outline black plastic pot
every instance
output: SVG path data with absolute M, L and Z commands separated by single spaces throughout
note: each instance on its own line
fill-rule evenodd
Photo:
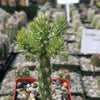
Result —
M 53 64 L 52 67 L 53 70 L 59 70 L 60 68 L 64 68 L 70 70 L 70 71 L 74 71 L 79 73 L 80 69 L 80 66 L 74 65 L 66 65 L 62 64 L 64 65 L 60 64 Z
M 5 64 L 0 67 L 2 67 L 0 75 L 0 81 L 1 83 L 8 69 L 10 69 L 11 66 L 10 66 L 13 61 L 18 54 L 20 54 L 18 52 L 14 53 L 15 52 L 11 52 L 11 53 L 7 59 L 6 60 Z

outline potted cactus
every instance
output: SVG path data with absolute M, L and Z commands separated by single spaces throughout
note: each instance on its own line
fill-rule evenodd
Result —
M 96 27 L 96 23 L 100 20 L 100 15 L 96 14 L 98 15 L 95 15 L 92 22 L 92 26 L 95 28 Z
M 100 28 L 100 21 L 98 21 L 95 28 L 99 30 Z
M 93 55 L 91 58 L 91 64 L 94 66 L 100 67 L 100 55 Z
M 51 93 L 51 70 L 50 57 L 51 57 L 58 54 L 60 51 L 64 50 L 64 42 L 61 38 L 63 37 L 66 32 L 66 29 L 67 25 L 65 20 L 63 19 L 56 19 L 56 20 L 51 27 L 50 24 L 50 20 L 46 16 L 43 16 L 39 17 L 29 24 L 28 30 L 27 31 L 23 29 L 18 33 L 18 37 L 16 37 L 17 41 L 15 42 L 19 45 L 19 49 L 21 49 L 25 50 L 25 53 L 29 53 L 33 55 L 37 55 L 38 62 L 39 62 L 37 66 L 38 72 L 39 73 L 38 76 L 39 90 L 40 96 L 40 100 L 52 100 Z
M 91 58 L 91 64 L 94 66 L 93 75 L 95 78 L 95 66 L 98 67 L 100 67 L 100 55 L 93 55 Z
M 72 24 L 73 26 L 73 30 L 76 32 L 81 25 L 82 27 L 82 24 L 80 20 L 78 19 L 76 20 L 74 20 Z
M 29 78 L 30 77 L 30 73 L 28 68 L 26 67 L 22 68 L 19 68 L 15 70 L 15 77 L 17 78 L 26 77 L 24 78 Z
M 76 15 L 72 16 L 72 20 L 79 20 L 80 19 L 80 15 L 78 14 L 74 14 Z
M 0 34 L 0 64 L 3 64 L 6 59 L 7 59 L 9 51 L 9 40 L 7 36 L 8 35 L 5 35 L 1 33 Z
M 95 14 L 94 11 L 90 10 L 88 10 L 87 17 L 88 21 L 91 22 L 92 22 L 93 18 Z

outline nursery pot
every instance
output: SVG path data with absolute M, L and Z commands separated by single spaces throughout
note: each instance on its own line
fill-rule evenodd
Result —
M 37 81 L 37 79 L 27 78 L 18 78 L 15 83 L 14 95 L 13 100 L 17 99 L 16 98 L 16 87 L 18 82 L 21 82 L 28 81 L 26 82 L 35 83 L 33 82 Z M 67 83 L 67 87 L 69 96 L 69 100 L 72 100 L 70 91 L 69 82 L 68 80 L 64 79 L 53 79 L 52 81 L 60 80 L 62 84 L 63 83 L 65 83 L 63 82 Z

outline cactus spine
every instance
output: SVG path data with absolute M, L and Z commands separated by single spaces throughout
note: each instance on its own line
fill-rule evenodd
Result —
M 39 62 L 38 67 L 38 78 L 39 86 L 40 100 L 52 100 L 51 95 L 51 70 L 50 57 L 55 55 L 59 53 L 60 51 L 64 50 L 64 40 L 61 40 L 61 38 L 66 32 L 66 26 L 67 28 L 66 21 L 63 19 L 56 19 L 56 21 L 54 22 L 52 27 L 50 29 L 50 19 L 45 16 L 41 16 L 34 20 L 34 22 L 30 23 L 28 30 L 29 31 L 25 31 L 23 28 L 18 34 L 18 37 L 15 39 L 17 39 L 16 43 L 19 45 L 19 49 L 23 49 L 27 52 L 25 53 L 31 53 L 33 55 L 37 55 L 38 61 Z
M 2 61 L 6 60 L 7 57 L 9 52 L 9 40 L 7 36 L 3 34 L 0 33 L 0 62 L 4 62 Z

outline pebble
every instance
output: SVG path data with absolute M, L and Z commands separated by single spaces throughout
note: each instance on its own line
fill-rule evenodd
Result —
M 85 88 L 86 95 L 89 97 L 100 97 L 100 87 L 99 87 L 97 78 L 98 76 L 94 78 L 91 76 L 85 76 L 81 79 L 83 80 L 83 84 Z
M 71 56 L 68 56 L 67 60 L 63 61 L 62 62 L 58 56 L 54 58 L 51 59 L 51 63 L 53 64 L 57 64 L 64 65 L 62 64 L 69 65 L 79 65 L 79 59 L 77 57 L 73 56 L 69 55 Z
M 30 83 L 29 85 L 29 82 L 25 82 L 27 81 L 23 82 L 20 84 L 26 85 L 27 89 L 26 87 L 26 91 L 24 88 L 24 92 L 22 88 L 18 87 L 17 88 L 16 90 L 17 94 L 16 99 L 21 100 L 25 100 L 23 99 L 28 100 L 38 100 L 35 98 L 39 98 L 38 86 L 38 82 L 32 83 L 33 84 Z M 69 98 L 68 94 L 69 94 L 67 89 L 64 85 L 63 87 L 63 82 L 62 84 L 60 80 L 56 80 L 58 81 L 52 83 L 52 89 L 51 87 L 52 93 L 52 100 L 65 100 L 63 99 L 68 100 L 70 100 L 67 98 Z M 64 83 L 66 86 L 65 82 Z
M 92 71 L 93 73 L 93 70 L 94 66 L 90 64 L 92 63 L 91 62 L 90 58 L 83 57 L 82 56 L 79 60 L 82 72 L 83 71 Z M 100 67 L 96 67 L 95 65 L 95 69 L 96 72 L 100 72 Z
M 69 43 L 67 44 L 68 46 L 68 51 L 73 54 L 80 54 L 80 50 L 78 48 L 78 44 L 76 43 Z
M 67 83 L 65 82 L 64 81 L 63 85 L 66 89 L 67 87 Z

